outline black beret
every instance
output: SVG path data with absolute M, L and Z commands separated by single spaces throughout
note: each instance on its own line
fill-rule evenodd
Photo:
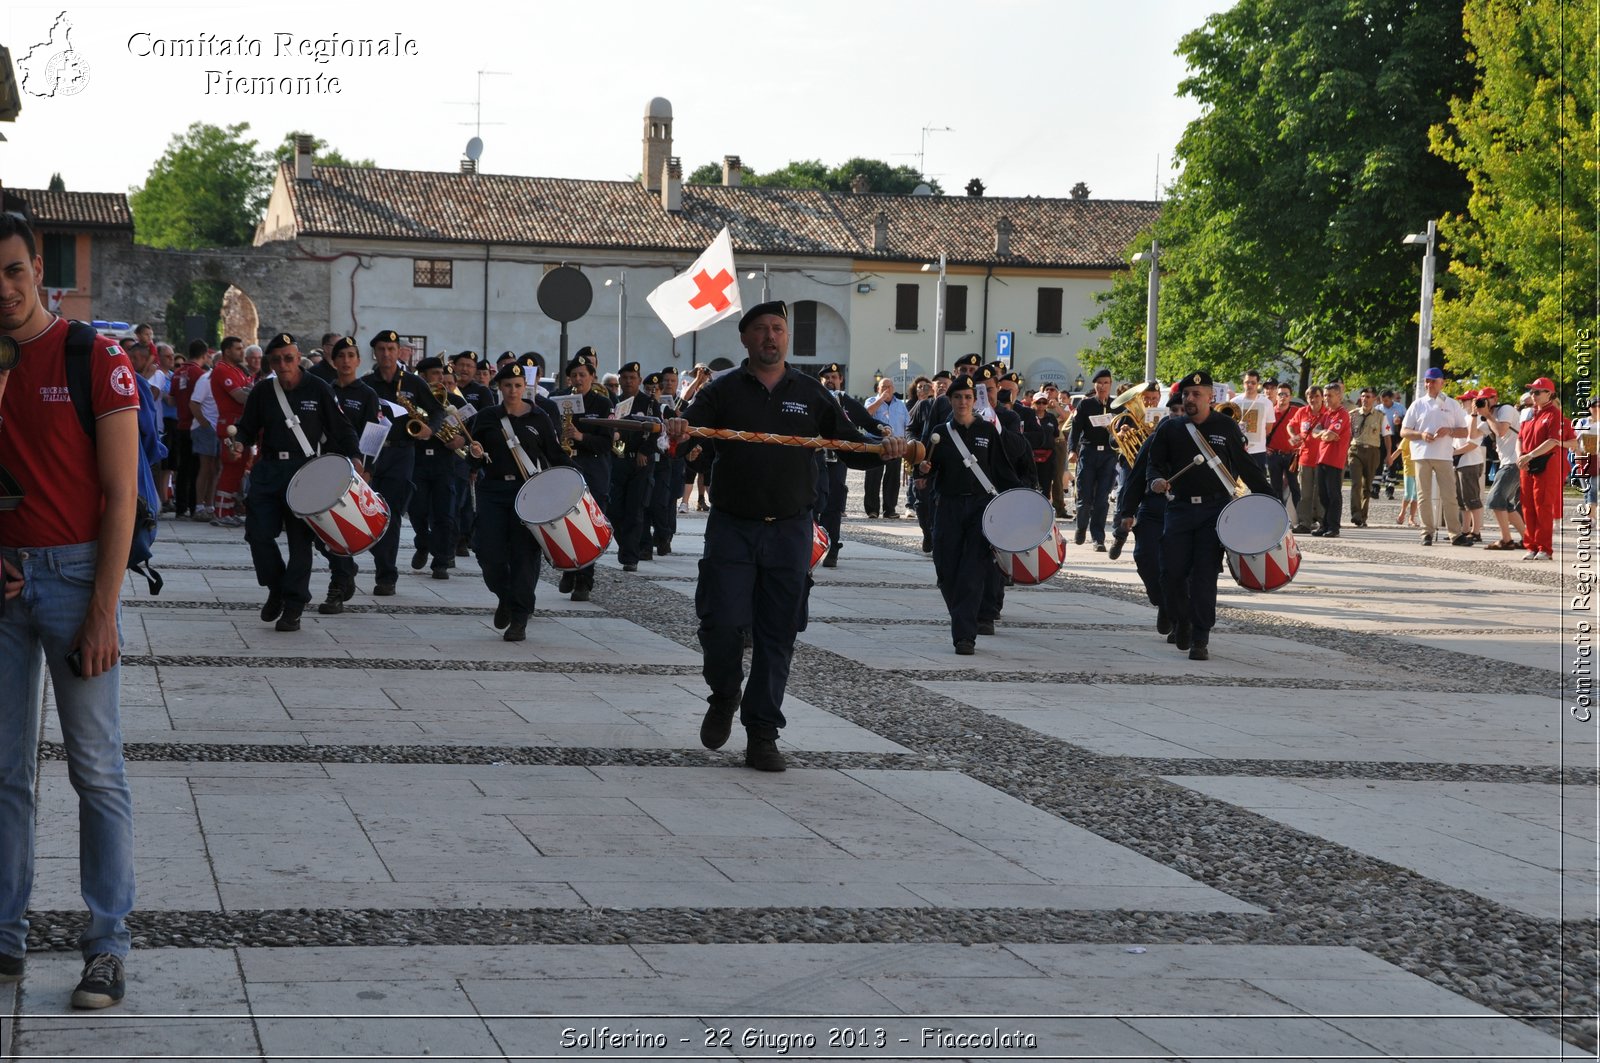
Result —
M 269 340 L 265 348 L 265 353 L 270 353 L 278 349 L 285 347 L 294 346 L 296 342 L 293 336 L 287 333 L 279 333 Z
M 674 366 L 670 365 L 663 368 L 659 371 L 660 375 L 664 377 L 668 374 L 676 374 L 680 371 Z
M 339 354 L 342 350 L 349 349 L 354 349 L 359 350 L 357 343 L 352 337 L 346 336 L 340 336 L 332 345 L 328 355 L 330 358 Z
M 476 369 L 480 370 L 486 370 L 494 368 L 486 359 L 481 359 L 476 364 Z
M 1003 381 L 1019 385 L 1021 384 L 1023 379 L 1019 373 L 1011 372 L 1001 378 Z
M 1096 370 L 1091 379 L 1091 382 L 1096 381 L 1102 378 L 1111 379 L 1113 375 L 1108 368 L 1102 367 Z
M 567 373 L 569 374 L 575 369 L 581 366 L 593 375 L 597 373 L 596 363 L 589 358 L 584 356 L 581 353 L 572 359 L 567 366 Z
M 982 359 L 980 355 L 976 353 L 970 353 L 963 356 L 954 363 L 956 369 L 969 366 L 976 368 L 982 364 Z
M 509 360 L 516 361 L 518 357 L 515 352 L 507 350 L 501 353 L 496 360 L 497 365 L 501 364 Z
M 1210 373 L 1204 370 L 1198 370 L 1186 375 L 1180 382 L 1182 388 L 1196 386 L 1213 387 L 1213 379 Z
M 542 363 L 538 361 L 534 355 L 530 353 L 513 358 L 513 363 L 526 368 L 531 368 L 537 370 L 542 369 Z M 510 355 L 513 352 L 505 352 Z
M 819 378 L 830 373 L 836 373 L 843 374 L 843 369 L 839 363 L 831 362 L 817 369 Z
M 661 373 L 651 373 L 644 378 L 643 383 L 644 386 L 649 386 L 660 387 L 662 380 Z
M 639 362 L 635 361 L 626 363 L 619 368 L 619 374 L 624 373 L 631 372 L 636 374 L 641 372 L 641 367 Z
M 997 378 L 997 374 L 992 366 L 981 366 L 971 375 L 970 379 L 985 381 Z
M 390 329 L 388 330 L 382 330 L 375 334 L 368 345 L 373 346 L 383 342 L 399 342 L 399 336 L 395 330 Z
M 781 301 L 770 301 L 758 304 L 745 312 L 740 318 L 738 327 L 741 332 L 746 328 L 749 323 L 760 316 L 769 315 L 777 316 L 787 321 L 787 305 Z
M 493 379 L 494 384 L 510 379 L 525 380 L 524 366 L 514 362 L 504 366 L 498 371 Z
M 428 357 L 421 360 L 413 367 L 413 371 L 419 374 L 436 369 L 442 370 L 446 367 L 442 359 L 438 357 Z
M 1159 393 L 1160 388 L 1157 382 L 1153 381 L 1148 381 L 1142 393 Z
M 1181 396 L 1177 394 L 1173 394 L 1169 398 L 1166 404 L 1167 408 L 1172 409 L 1181 409 L 1183 404 Z
M 590 363 L 591 367 L 598 365 L 598 355 L 595 349 L 591 346 L 584 346 L 577 351 L 572 358 L 575 360 L 584 360 Z
M 449 360 L 452 365 L 457 362 L 463 359 L 468 359 L 472 361 L 476 364 L 478 357 L 477 352 L 469 350 L 464 350 L 450 356 Z
M 959 392 L 969 392 L 974 390 L 973 378 L 966 376 L 962 376 L 953 379 L 947 391 L 947 396 Z
M 942 380 L 950 380 L 952 377 L 952 373 L 947 370 L 942 370 L 933 375 L 933 381 Z

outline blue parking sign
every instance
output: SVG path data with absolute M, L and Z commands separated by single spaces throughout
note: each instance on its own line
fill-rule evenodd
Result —
M 1009 366 L 1014 350 L 1014 331 L 1004 330 L 996 332 L 996 358 Z

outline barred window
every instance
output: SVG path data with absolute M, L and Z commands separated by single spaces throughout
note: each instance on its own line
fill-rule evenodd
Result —
M 453 261 L 449 259 L 418 259 L 413 260 L 413 287 L 451 288 L 453 284 Z

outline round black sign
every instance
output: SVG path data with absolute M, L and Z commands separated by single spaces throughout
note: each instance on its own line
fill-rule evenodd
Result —
M 583 273 L 569 266 L 560 266 L 546 273 L 540 282 L 537 291 L 537 301 L 541 310 L 551 319 L 565 324 L 583 317 L 592 303 L 593 291 L 591 283 Z

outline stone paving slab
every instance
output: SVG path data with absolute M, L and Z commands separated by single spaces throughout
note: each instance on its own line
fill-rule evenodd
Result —
M 1592 788 L 1531 784 L 1221 777 L 1211 778 L 1176 777 L 1172 781 L 1453 886 L 1488 897 L 1515 910 L 1546 919 L 1585 920 L 1597 919 L 1594 841 L 1598 829 Z
M 829 1030 L 883 1031 L 884 1049 L 858 1058 L 989 1058 L 984 1054 L 943 1047 L 942 1037 L 1014 1032 L 1035 1038 L 1034 1051 L 1002 1052 L 1002 1057 L 1226 1056 L 1290 1058 L 1308 1052 L 1376 1057 L 1461 1053 L 1461 1058 L 1560 1058 L 1565 1045 L 1518 1022 L 1463 1001 L 1433 984 L 1353 949 L 1190 945 L 773 945 L 671 945 L 147 950 L 129 968 L 130 993 L 123 1010 L 93 1015 L 68 1014 L 64 1004 L 77 970 L 77 957 L 59 953 L 33 959 L 22 996 L 16 1052 L 94 1052 L 114 1037 L 118 1057 L 238 1054 L 304 1059 L 334 1052 L 378 1057 L 572 1055 L 571 1039 L 602 1027 L 666 1039 L 667 1049 L 639 1051 L 630 1058 L 777 1055 L 759 1039 L 813 1035 L 829 1057 L 851 1058 L 847 1051 L 825 1049 Z
M 1179 687 L 1168 685 L 1105 684 L 1064 688 L 1042 683 L 922 682 L 924 688 L 1068 742 L 1109 756 L 1388 761 L 1426 763 L 1519 764 L 1554 767 L 1565 757 L 1568 763 L 1594 761 L 1596 738 L 1593 728 L 1574 727 L 1562 701 L 1537 695 L 1433 694 L 1394 690 L 1263 690 L 1258 687 Z M 1440 723 L 1440 707 L 1448 707 L 1449 724 Z

